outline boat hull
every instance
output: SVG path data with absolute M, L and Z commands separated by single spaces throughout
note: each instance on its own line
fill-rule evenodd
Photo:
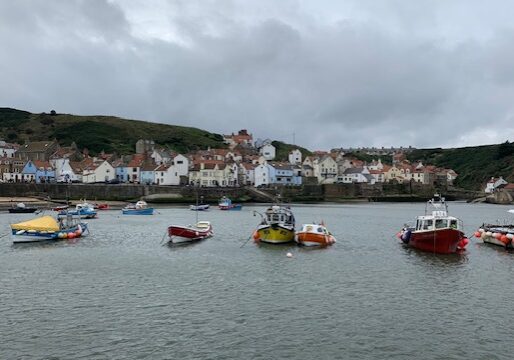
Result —
M 175 243 L 180 243 L 196 241 L 200 240 L 205 239 L 213 235 L 212 227 L 205 229 L 199 229 L 191 226 L 183 226 L 173 225 L 168 227 L 168 237 L 170 242 Z
M 283 244 L 288 243 L 294 241 L 295 235 L 294 229 L 286 227 L 279 225 L 267 225 L 258 228 L 254 235 L 254 239 L 256 242 L 260 242 L 272 244 Z
M 45 232 L 28 230 L 28 231 L 20 230 L 22 231 L 12 230 L 12 241 L 14 244 L 27 243 L 31 243 L 44 242 L 62 240 L 67 239 L 69 232 L 74 234 L 73 238 L 81 237 L 83 233 L 87 230 L 87 223 L 81 223 L 77 225 L 69 228 L 63 229 L 53 232 Z M 80 229 L 80 233 L 76 232 Z
M 190 210 L 195 211 L 205 211 L 209 209 L 210 205 L 206 204 L 207 205 L 190 205 Z
M 297 232 L 295 240 L 298 244 L 305 246 L 326 246 L 331 245 L 335 242 L 335 238 L 331 235 L 315 233 L 305 232 Z
M 37 208 L 11 208 L 7 210 L 9 211 L 7 212 L 12 213 L 33 213 L 37 211 Z
M 122 214 L 125 215 L 153 215 L 154 208 L 146 208 L 144 209 L 122 209 Z
M 460 230 L 452 229 L 440 229 L 438 230 L 411 232 L 409 239 L 405 242 L 410 246 L 423 251 L 444 254 L 457 253 L 459 242 L 465 238 L 465 236 Z
M 237 211 L 242 209 L 242 205 L 238 204 L 233 204 L 235 205 L 219 205 L 219 209 L 222 210 L 233 210 Z
M 66 217 L 69 215 L 81 218 L 82 219 L 91 219 L 96 218 L 98 212 L 94 211 L 63 211 L 58 214 L 59 219 L 60 218 Z

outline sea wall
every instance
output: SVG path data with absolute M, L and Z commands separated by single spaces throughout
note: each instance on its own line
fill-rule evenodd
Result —
M 197 195 L 207 202 L 215 202 L 221 197 L 225 195 L 236 201 L 261 201 L 268 202 L 272 200 L 257 195 L 264 192 L 273 196 L 280 195 L 281 200 L 295 202 L 342 201 L 358 199 L 374 201 L 412 201 L 430 199 L 435 192 L 441 192 L 448 200 L 472 198 L 476 197 L 474 193 L 452 188 L 438 189 L 431 186 L 413 183 L 401 184 L 337 184 L 290 186 L 276 186 L 255 191 L 245 188 L 197 188 L 186 186 L 165 186 L 118 184 L 109 185 L 105 184 L 46 184 L 24 183 L 0 183 L 0 197 L 37 197 L 42 199 L 63 200 L 78 200 L 78 199 L 123 201 L 144 198 L 150 202 L 194 202 Z

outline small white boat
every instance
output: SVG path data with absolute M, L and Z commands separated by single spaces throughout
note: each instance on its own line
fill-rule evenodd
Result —
M 125 215 L 153 215 L 154 208 L 148 207 L 148 204 L 144 201 L 139 201 L 135 204 L 136 205 L 132 204 L 127 205 L 123 210 L 122 208 L 122 214 Z
M 172 225 L 168 227 L 168 241 L 173 244 L 190 242 L 197 241 L 211 237 L 213 234 L 211 223 L 208 221 L 200 221 L 193 225 L 182 226 L 180 225 Z
M 190 205 L 190 210 L 195 211 L 205 211 L 209 209 L 209 204 L 200 204 L 198 205 Z

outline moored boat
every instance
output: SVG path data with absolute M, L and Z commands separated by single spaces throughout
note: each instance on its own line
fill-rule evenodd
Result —
M 87 229 L 87 223 L 81 222 L 79 218 L 68 215 L 66 218 L 57 220 L 50 216 L 44 216 L 27 221 L 15 224 L 11 224 L 13 243 L 22 243 L 39 242 L 66 239 L 80 238 Z
M 445 199 L 436 194 L 433 199 L 429 200 L 425 209 L 425 215 L 417 217 L 415 227 L 406 226 L 397 234 L 403 243 L 423 251 L 444 254 L 455 253 L 458 251 L 464 250 L 469 242 L 462 230 L 463 228 L 462 221 L 457 218 L 448 215 L 448 208 Z
M 96 217 L 97 213 L 92 204 L 85 202 L 76 205 L 75 210 L 64 209 L 59 212 L 58 214 L 58 218 L 67 217 L 68 215 L 77 216 L 83 219 L 92 219 Z
M 212 224 L 208 221 L 200 221 L 193 225 L 182 226 L 180 225 L 172 225 L 168 227 L 168 241 L 171 243 L 181 243 L 197 241 L 211 237 L 213 235 Z
M 208 204 L 200 204 L 196 205 L 190 205 L 190 210 L 195 211 L 205 211 L 209 209 L 210 205 Z
M 14 208 L 14 206 L 7 211 L 10 213 L 33 213 L 37 211 L 38 209 L 35 207 L 28 207 L 23 203 L 18 203 Z
M 310 246 L 326 246 L 334 244 L 336 241 L 335 237 L 329 232 L 323 222 L 319 224 L 303 224 L 301 230 L 296 233 L 295 240 L 299 245 Z
M 109 208 L 109 204 L 105 203 L 101 203 L 99 204 L 95 204 L 94 207 L 95 209 L 100 210 L 108 210 Z
M 130 204 L 126 206 L 126 207 L 122 209 L 122 214 L 125 215 L 153 215 L 154 208 L 150 207 L 148 207 L 148 204 L 144 201 L 139 201 L 134 204 Z
M 233 204 L 230 198 L 223 196 L 220 200 L 218 204 L 219 209 L 222 210 L 240 210 L 242 209 L 242 205 L 240 204 Z
M 292 242 L 295 237 L 295 218 L 290 208 L 279 205 L 273 205 L 267 209 L 264 215 L 261 214 L 261 222 L 258 226 L 253 235 L 253 238 L 256 243 L 282 244 Z
M 481 239 L 485 243 L 492 244 L 504 247 L 508 249 L 514 249 L 514 243 L 513 241 L 514 237 L 514 224 L 484 224 L 473 234 L 477 239 Z M 514 213 L 514 210 L 509 210 L 508 213 Z

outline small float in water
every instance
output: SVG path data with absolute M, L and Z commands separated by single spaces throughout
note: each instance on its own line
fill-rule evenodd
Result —
M 219 201 L 218 206 L 220 210 L 240 210 L 242 209 L 242 205 L 240 204 L 233 204 L 230 198 L 223 196 Z
M 81 237 L 87 229 L 87 223 L 79 221 L 80 219 L 69 214 L 64 218 L 60 218 L 58 222 L 53 216 L 43 216 L 27 221 L 15 224 L 11 224 L 13 243 L 25 243 L 40 242 L 65 239 L 71 239 Z
M 153 215 L 154 208 L 150 207 L 148 207 L 148 204 L 144 201 L 139 201 L 134 204 L 130 204 L 126 206 L 126 207 L 122 209 L 122 214 L 125 215 Z
M 303 224 L 301 231 L 296 232 L 295 240 L 299 245 L 308 246 L 328 246 L 334 244 L 336 241 L 335 237 L 329 232 L 323 222 L 319 224 Z
M 401 239 L 403 243 L 423 251 L 444 254 L 455 253 L 465 249 L 469 242 L 462 230 L 463 228 L 462 221 L 457 218 L 448 215 L 448 208 L 445 199 L 436 194 L 433 199 L 428 201 L 425 210 L 425 215 L 417 217 L 415 227 L 406 226 L 396 235 Z

